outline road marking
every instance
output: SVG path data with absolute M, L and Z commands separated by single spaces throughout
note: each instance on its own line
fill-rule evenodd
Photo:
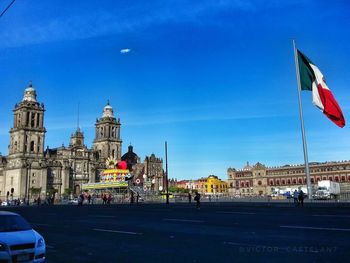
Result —
M 116 216 L 111 216 L 97 215 L 91 215 L 87 217 L 100 218 L 116 218 Z
M 350 215 L 318 215 L 316 214 L 311 216 L 318 217 L 339 217 L 350 218 Z
M 216 211 L 216 213 L 225 214 L 239 214 L 250 215 L 254 215 L 257 213 L 249 212 L 239 212 L 225 211 Z
M 166 218 L 164 219 L 163 220 L 163 221 L 167 221 L 182 222 L 189 222 L 198 223 L 202 223 L 205 222 L 200 220 L 196 220 L 180 219 L 170 219 Z
M 342 231 L 349 232 L 350 230 L 350 229 L 338 228 L 332 228 L 316 227 L 299 226 L 290 226 L 286 225 L 288 226 L 279 226 L 282 228 L 287 228 L 298 229 L 302 229 L 319 230 L 336 231 Z
M 142 235 L 142 233 L 133 232 L 125 231 L 112 230 L 104 229 L 92 229 L 95 231 L 105 232 L 118 233 L 122 234 L 137 235 Z
M 222 243 L 235 246 L 255 246 L 253 245 L 242 243 L 228 242 L 225 241 Z

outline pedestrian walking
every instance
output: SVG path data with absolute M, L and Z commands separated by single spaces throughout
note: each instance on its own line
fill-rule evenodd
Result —
M 130 203 L 134 203 L 134 194 L 131 190 L 130 197 Z
M 103 199 L 102 197 L 103 203 L 103 204 L 107 204 L 107 198 L 106 194 L 103 194 Z
M 78 206 L 82 206 L 83 205 L 84 197 L 83 193 L 81 193 L 78 199 Z
M 190 191 L 188 194 L 188 202 L 191 203 L 192 197 Z
M 298 195 L 299 195 L 297 190 L 295 189 L 294 193 L 293 194 L 294 205 L 297 206 L 298 206 L 299 202 L 298 204 Z
M 91 204 L 91 195 L 89 193 L 88 198 L 88 203 Z
M 140 197 L 139 193 L 137 193 L 136 198 L 136 204 L 140 203 L 139 202 L 139 197 Z
M 303 208 L 304 200 L 304 192 L 300 189 L 298 196 L 299 203 L 299 205 L 300 203 Z
M 200 195 L 197 191 L 194 198 L 194 199 L 196 202 L 196 208 L 199 209 L 200 209 Z
M 112 198 L 111 194 L 108 195 L 107 204 L 111 204 Z

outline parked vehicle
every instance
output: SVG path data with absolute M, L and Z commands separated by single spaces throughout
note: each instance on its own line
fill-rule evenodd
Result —
M 0 211 L 0 262 L 35 262 L 33 263 L 45 262 L 46 247 L 44 238 L 30 226 L 30 225 L 24 218 L 19 215 L 15 213 L 4 211 Z
M 339 183 L 328 180 L 321 180 L 323 181 L 318 181 L 318 186 L 315 194 L 314 195 L 314 199 L 320 200 L 335 199 L 340 193 L 340 185 Z
M 74 205 L 78 204 L 78 198 L 74 198 L 76 199 L 72 199 L 68 200 L 68 204 L 74 204 Z

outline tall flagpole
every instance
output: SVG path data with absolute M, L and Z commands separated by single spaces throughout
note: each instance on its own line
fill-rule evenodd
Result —
M 298 92 L 299 112 L 301 124 L 301 128 L 303 145 L 304 158 L 305 166 L 305 170 L 307 182 L 308 198 L 312 200 L 312 189 L 310 175 L 308 158 L 307 147 L 305 132 L 304 125 L 303 114 L 302 107 L 301 94 L 300 96 L 301 90 L 300 77 L 299 70 L 299 66 L 297 52 L 295 41 L 293 38 L 294 59 L 295 58 L 296 73 L 297 79 Z
M 169 197 L 168 182 L 168 154 L 167 145 L 167 141 L 165 141 L 165 151 L 166 167 L 166 180 L 165 184 L 166 190 L 166 204 L 169 204 Z

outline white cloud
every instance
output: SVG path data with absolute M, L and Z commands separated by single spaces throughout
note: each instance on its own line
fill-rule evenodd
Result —
M 131 52 L 131 49 L 127 48 L 123 49 L 121 49 L 120 52 L 121 54 L 125 54 Z

